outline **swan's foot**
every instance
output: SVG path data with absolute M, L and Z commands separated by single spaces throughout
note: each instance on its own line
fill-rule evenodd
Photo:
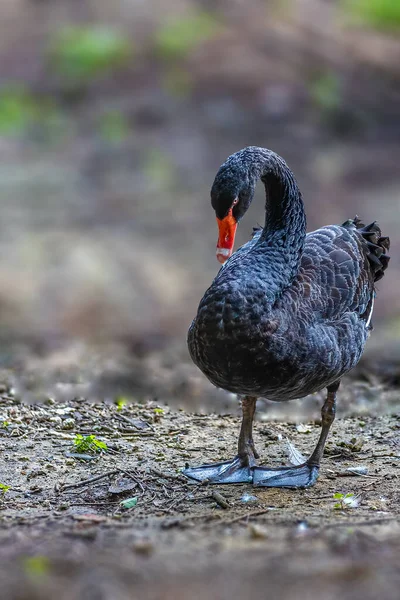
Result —
M 202 481 L 214 484 L 248 483 L 253 481 L 253 473 L 248 461 L 247 458 L 243 459 L 237 456 L 233 460 L 203 466 L 183 469 L 183 473 L 186 477 L 202 482 Z
M 319 466 L 311 465 L 307 463 L 292 467 L 271 468 L 257 467 L 253 468 L 253 485 L 257 487 L 274 487 L 297 488 L 305 488 L 313 486 L 318 479 Z
M 242 400 L 242 422 L 238 446 L 238 453 L 236 457 L 230 461 L 190 468 L 183 469 L 183 474 L 189 478 L 202 482 L 202 481 L 217 484 L 251 483 L 253 479 L 253 474 L 252 470 L 259 456 L 254 446 L 252 435 L 252 424 L 257 398 L 246 396 Z

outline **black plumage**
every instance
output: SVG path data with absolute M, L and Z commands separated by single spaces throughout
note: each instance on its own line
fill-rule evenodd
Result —
M 237 221 L 244 215 L 252 200 L 257 180 L 262 179 L 266 190 L 266 216 L 264 229 L 254 229 L 252 239 L 233 254 L 221 269 L 202 299 L 188 335 L 188 348 L 193 360 L 211 382 L 221 388 L 253 398 L 261 396 L 278 401 L 300 398 L 325 387 L 338 386 L 341 377 L 356 365 L 362 354 L 370 332 L 376 282 L 383 277 L 388 261 L 389 238 L 383 237 L 376 221 L 365 227 L 357 217 L 340 225 L 331 225 L 306 234 L 306 221 L 302 197 L 294 176 L 282 158 L 268 149 L 248 147 L 230 156 L 218 171 L 211 192 L 212 204 L 219 219 L 223 218 L 236 198 L 237 203 L 231 208 Z

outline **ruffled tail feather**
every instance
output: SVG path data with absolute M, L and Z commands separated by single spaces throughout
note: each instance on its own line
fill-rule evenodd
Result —
M 363 238 L 367 252 L 366 256 L 371 267 L 375 282 L 379 281 L 384 275 L 384 273 L 388 265 L 390 258 L 387 252 L 390 248 L 390 238 L 382 235 L 379 225 L 375 221 L 372 223 L 366 226 L 361 221 L 357 215 L 353 220 L 346 221 L 343 225 L 344 227 L 355 228 L 358 234 Z

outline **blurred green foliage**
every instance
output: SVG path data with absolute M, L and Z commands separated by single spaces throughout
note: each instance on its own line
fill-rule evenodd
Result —
M 341 86 L 339 78 L 336 73 L 329 71 L 315 78 L 310 85 L 309 91 L 314 104 L 320 109 L 326 112 L 331 112 L 336 110 L 341 104 Z
M 146 156 L 146 161 L 144 167 L 144 171 L 147 177 L 159 187 L 162 188 L 169 188 L 174 184 L 176 176 L 175 168 L 170 159 L 164 152 L 156 148 L 151 149 Z
M 120 143 L 127 139 L 127 138 L 130 133 L 130 124 L 124 115 L 118 111 L 110 110 L 102 115 L 100 120 L 99 129 L 102 138 L 109 143 L 116 144 Z
M 5 136 L 21 136 L 26 134 L 35 132 L 39 137 L 47 140 L 51 140 L 58 137 L 66 131 L 67 127 L 66 118 L 57 108 L 52 100 L 47 97 L 36 97 L 21 85 L 9 85 L 0 90 L 0 135 Z
M 212 37 L 218 29 L 217 19 L 210 14 L 205 12 L 199 12 L 191 15 L 168 20 L 165 24 L 161 26 L 156 34 L 154 42 L 156 51 L 159 56 L 166 60 L 175 60 L 186 57 L 198 46 Z
M 17 135 L 23 133 L 35 121 L 40 117 L 40 106 L 33 97 L 25 90 L 21 87 L 11 86 L 0 91 L 0 135 Z
M 128 39 L 120 32 L 106 28 L 86 27 L 70 27 L 61 30 L 54 37 L 49 50 L 51 62 L 58 75 L 64 77 L 69 84 L 81 85 L 89 82 L 102 75 L 126 64 L 132 55 L 132 48 Z
M 171 65 L 170 68 L 166 68 L 163 77 L 163 84 L 166 91 L 172 95 L 178 97 L 185 97 L 189 95 L 193 88 L 193 79 L 191 75 L 187 70 Z
M 50 564 L 49 559 L 45 556 L 39 555 L 30 557 L 26 557 L 23 562 L 23 567 L 25 572 L 28 576 L 35 577 L 42 577 L 48 574 L 50 570 Z
M 345 11 L 351 18 L 357 22 L 371 26 L 376 29 L 380 29 L 388 31 L 400 31 L 400 0 L 343 0 L 342 4 Z

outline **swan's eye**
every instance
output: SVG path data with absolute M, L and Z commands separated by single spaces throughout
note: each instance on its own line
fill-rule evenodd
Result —
M 234 205 L 238 204 L 239 200 L 240 199 L 236 198 L 235 199 L 233 202 L 232 206 L 236 206 Z

